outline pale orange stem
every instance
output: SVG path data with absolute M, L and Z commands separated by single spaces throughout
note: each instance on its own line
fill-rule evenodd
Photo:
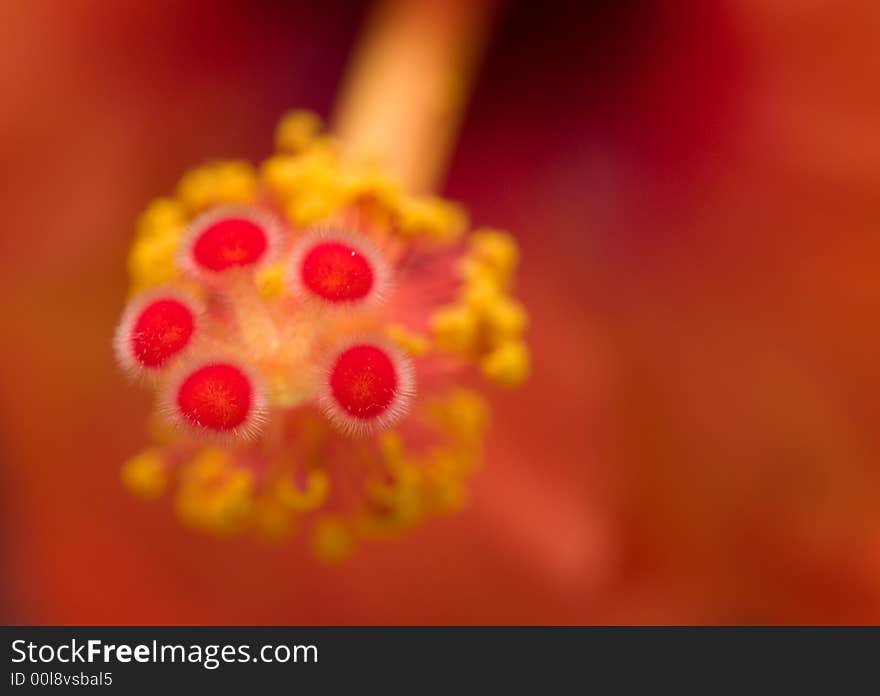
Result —
M 433 190 L 442 181 L 483 51 L 496 4 L 495 0 L 381 0 L 373 11 L 360 42 L 355 51 L 335 108 L 334 131 L 339 135 L 345 156 L 377 162 L 398 178 L 407 189 L 414 192 Z

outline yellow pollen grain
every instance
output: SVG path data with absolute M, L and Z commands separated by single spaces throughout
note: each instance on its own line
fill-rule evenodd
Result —
M 159 198 L 151 203 L 140 217 L 137 223 L 136 232 L 138 238 L 143 239 L 159 236 L 163 236 L 170 231 L 181 229 L 185 226 L 187 219 L 186 210 L 180 202 L 172 198 Z
M 281 479 L 276 485 L 276 494 L 280 502 L 287 508 L 293 511 L 302 512 L 313 510 L 321 506 L 327 499 L 330 489 L 330 480 L 325 471 L 315 469 L 309 472 L 307 476 L 305 489 L 299 489 L 290 478 Z
M 520 336 L 526 328 L 528 323 L 528 316 L 522 304 L 505 295 L 486 308 L 485 315 L 486 322 L 492 334 L 494 342 L 500 342 L 508 338 L 515 338 Z
M 273 299 L 281 296 L 284 290 L 284 268 L 280 265 L 276 264 L 262 269 L 258 273 L 256 277 L 256 284 L 260 294 L 266 299 Z
M 190 212 L 196 214 L 222 204 L 246 204 L 253 201 L 257 192 L 257 179 L 255 170 L 248 161 L 220 161 L 210 162 L 185 174 L 177 187 L 177 197 Z
M 511 340 L 503 342 L 482 360 L 480 366 L 483 373 L 487 378 L 502 386 L 509 387 L 519 386 L 527 379 L 530 369 L 530 362 L 528 348 L 522 340 Z
M 499 282 L 506 284 L 518 264 L 519 258 L 519 251 L 515 239 L 509 234 L 499 230 L 482 228 L 476 231 L 470 238 L 470 258 L 493 273 Z
M 159 498 L 166 486 L 168 481 L 167 469 L 158 449 L 150 448 L 129 459 L 124 465 L 122 471 L 122 478 L 124 485 L 137 495 L 147 499 Z
M 188 463 L 184 466 L 176 499 L 176 509 L 181 520 L 191 526 L 221 535 L 230 535 L 244 530 L 252 517 L 255 503 L 254 496 L 254 478 L 252 472 L 242 469 L 235 469 L 230 466 L 228 454 L 222 449 L 211 447 L 202 450 Z
M 320 518 L 316 521 L 312 534 L 312 548 L 318 558 L 327 562 L 338 562 L 350 556 L 354 548 L 354 540 L 350 529 L 341 518 L 329 515 Z
M 426 354 L 430 348 L 430 342 L 427 337 L 418 333 L 411 331 L 401 324 L 392 324 L 386 328 L 385 334 L 396 344 L 415 357 L 420 357 Z
M 320 118 L 312 112 L 301 110 L 295 110 L 284 115 L 278 125 L 275 136 L 276 149 L 280 152 L 295 153 L 302 151 L 315 140 L 323 125 Z
M 478 317 L 470 308 L 464 305 L 453 305 L 439 309 L 431 316 L 430 324 L 435 341 L 443 349 L 456 352 L 467 352 L 472 348 L 476 339 L 478 326 Z

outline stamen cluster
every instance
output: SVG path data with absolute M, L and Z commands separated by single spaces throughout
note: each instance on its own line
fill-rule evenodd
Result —
M 133 457 L 122 470 L 125 483 L 143 497 L 158 496 L 173 483 L 177 513 L 187 524 L 225 535 L 254 529 L 275 538 L 307 525 L 316 554 L 331 561 L 346 556 L 360 538 L 388 535 L 409 528 L 431 514 L 458 509 L 466 499 L 466 479 L 479 461 L 487 408 L 478 394 L 457 384 L 460 376 L 472 366 L 497 385 L 516 386 L 528 375 L 528 351 L 522 336 L 528 322 L 524 309 L 510 294 L 518 253 L 512 237 L 496 230 L 481 230 L 465 238 L 466 218 L 459 206 L 435 197 L 408 195 L 372 166 L 343 160 L 332 138 L 318 132 L 318 120 L 310 114 L 294 113 L 283 120 L 278 132 L 278 152 L 256 169 L 244 162 L 213 162 L 184 175 L 174 197 L 156 200 L 143 214 L 129 259 L 132 293 L 116 331 L 114 347 L 122 370 L 156 393 L 158 444 Z

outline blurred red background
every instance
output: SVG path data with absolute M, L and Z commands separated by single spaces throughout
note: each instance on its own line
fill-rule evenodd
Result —
M 43 1 L 0 5 L 1 177 L 6 220 L 0 231 L 0 615 L 5 623 L 127 624 L 472 623 L 875 623 L 880 621 L 880 444 L 876 425 L 880 234 L 880 5 L 870 0 L 752 0 L 583 3 L 576 13 L 525 1 L 502 6 L 443 192 L 467 204 L 475 222 L 510 229 L 524 250 L 519 293 L 532 312 L 533 379 L 520 393 L 494 395 L 494 428 L 469 510 L 455 517 L 435 519 L 397 542 L 371 545 L 342 566 L 320 566 L 297 540 L 280 545 L 205 537 L 180 527 L 167 504 L 135 501 L 119 484 L 119 464 L 141 446 L 149 400 L 117 374 L 109 341 L 125 295 L 125 257 L 135 218 L 148 200 L 172 189 L 182 171 L 211 157 L 265 157 L 277 118 L 289 107 L 311 108 L 327 117 L 366 9 L 353 3 Z

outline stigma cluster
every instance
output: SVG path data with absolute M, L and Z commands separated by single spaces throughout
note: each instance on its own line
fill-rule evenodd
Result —
M 142 216 L 129 259 L 131 295 L 115 333 L 114 346 L 119 364 L 132 379 L 155 392 L 153 428 L 157 444 L 129 460 L 122 479 L 138 494 L 154 498 L 173 487 L 177 512 L 186 523 L 221 534 L 256 530 L 275 539 L 304 526 L 319 557 L 334 560 L 347 556 L 361 538 L 397 533 L 433 513 L 455 510 L 466 498 L 466 479 L 478 462 L 487 409 L 480 395 L 457 384 L 472 367 L 497 384 L 516 387 L 528 374 L 528 351 L 522 337 L 528 321 L 524 309 L 510 294 L 518 253 L 511 236 L 489 229 L 466 235 L 466 219 L 460 207 L 438 198 L 408 196 L 373 167 L 342 161 L 332 137 L 322 134 L 315 116 L 297 112 L 283 119 L 277 134 L 278 152 L 256 169 L 243 162 L 212 162 L 184 176 L 174 197 L 157 200 Z

